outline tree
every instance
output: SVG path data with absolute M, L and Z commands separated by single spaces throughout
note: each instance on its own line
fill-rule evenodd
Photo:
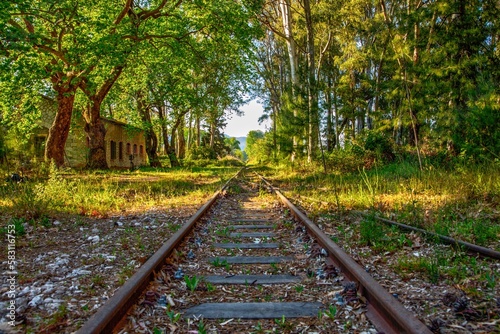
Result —
M 261 17 L 262 24 L 268 32 L 260 42 L 258 72 L 261 78 L 258 89 L 266 96 L 266 116 L 273 120 L 273 146 L 275 152 L 284 152 L 289 136 L 298 136 L 299 140 L 293 143 L 293 155 L 299 155 L 307 148 L 308 159 L 313 158 L 319 133 L 330 151 L 335 147 L 339 148 L 347 142 L 367 138 L 359 135 L 371 131 L 390 137 L 398 144 L 413 146 L 420 158 L 420 146 L 441 149 L 447 145 L 449 152 L 472 152 L 470 144 L 480 135 L 480 143 L 491 143 L 481 135 L 483 131 L 470 125 L 482 124 L 492 138 L 494 110 L 498 110 L 498 76 L 500 65 L 498 48 L 500 8 L 497 1 L 452 1 L 446 4 L 436 1 L 391 1 L 348 0 L 344 1 L 279 0 L 268 3 Z M 494 145 L 482 150 L 495 154 Z M 289 87 L 295 76 L 300 84 Z
M 17 74 L 35 78 L 31 73 L 38 73 L 37 80 L 50 80 L 58 107 L 54 124 L 50 130 L 46 148 L 46 158 L 55 160 L 57 165 L 64 164 L 64 150 L 77 89 L 82 88 L 88 103 L 83 112 L 90 145 L 90 167 L 105 168 L 105 148 L 104 141 L 105 131 L 100 120 L 101 105 L 127 66 L 131 66 L 129 56 L 158 42 L 163 47 L 177 43 L 190 36 L 197 35 L 186 43 L 187 48 L 195 46 L 198 42 L 215 37 L 219 48 L 229 42 L 226 49 L 237 47 L 237 52 L 250 47 L 253 34 L 257 29 L 248 23 L 258 7 L 253 1 L 237 3 L 230 1 L 207 1 L 203 7 L 196 3 L 179 1 L 139 2 L 129 0 L 124 3 L 113 1 L 94 3 L 76 3 L 64 0 L 56 3 L 50 0 L 36 2 L 22 1 L 14 3 L 2 3 L 0 9 L 3 14 L 0 20 L 2 61 L 5 68 L 24 68 Z M 195 47 L 195 51 L 205 52 Z

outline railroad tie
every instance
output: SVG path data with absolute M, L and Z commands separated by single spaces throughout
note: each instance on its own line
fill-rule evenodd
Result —
M 184 314 L 184 318 L 198 318 L 201 316 L 206 319 L 230 319 L 234 318 L 241 319 L 279 319 L 283 317 L 287 318 L 316 317 L 321 308 L 322 304 L 318 302 L 284 302 L 280 303 L 270 302 L 251 302 L 247 303 L 206 303 L 195 306 L 186 310 Z

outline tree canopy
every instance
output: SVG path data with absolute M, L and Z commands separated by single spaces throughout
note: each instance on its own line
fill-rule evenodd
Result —
M 20 0 L 0 3 L 0 120 L 7 131 L 3 137 L 16 137 L 28 141 L 41 115 L 39 102 L 42 97 L 54 99 L 57 112 L 47 140 L 45 158 L 64 165 L 64 147 L 75 108 L 83 118 L 89 147 L 88 167 L 106 168 L 103 116 L 115 118 L 143 128 L 146 134 L 146 150 L 151 165 L 160 166 L 159 154 L 167 155 L 172 166 L 179 165 L 190 151 L 204 152 L 213 157 L 221 156 L 225 150 L 223 130 L 229 115 L 240 113 L 239 108 L 250 98 L 258 97 L 266 109 L 262 118 L 269 118 L 272 125 L 269 132 L 255 138 L 256 132 L 248 135 L 260 145 L 249 145 L 247 152 L 251 160 L 271 159 L 322 161 L 337 150 L 355 145 L 371 148 L 375 137 L 379 148 L 393 146 L 409 148 L 421 160 L 421 156 L 444 153 L 451 156 L 464 156 L 476 161 L 500 159 L 500 50 L 500 3 L 495 0 L 452 1 L 334 0 L 276 0 L 265 2 L 259 0 L 97 1 L 84 2 L 43 0 Z M 2 139 L 2 154 L 8 151 Z

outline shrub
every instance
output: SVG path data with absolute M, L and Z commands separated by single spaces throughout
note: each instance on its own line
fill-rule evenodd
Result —
M 375 159 L 373 153 L 365 150 L 361 147 L 357 145 L 350 145 L 343 149 L 339 150 L 335 150 L 329 154 L 326 158 L 329 169 L 335 171 L 342 173 L 355 172 L 364 168 L 370 168 L 373 164 Z
M 240 166 L 244 166 L 244 164 L 241 160 L 229 155 L 217 160 L 216 165 L 219 166 L 234 166 L 238 167 Z
M 380 159 L 386 162 L 393 161 L 395 157 L 393 145 L 390 139 L 385 136 L 381 133 L 372 131 L 369 131 L 363 138 L 364 145 L 364 149 L 372 152 Z
M 206 146 L 201 146 L 197 147 L 190 148 L 186 155 L 186 160 L 209 160 L 216 159 L 217 157 L 215 150 L 210 147 Z

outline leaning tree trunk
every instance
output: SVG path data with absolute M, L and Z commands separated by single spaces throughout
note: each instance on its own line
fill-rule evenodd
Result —
M 66 140 L 67 140 L 70 128 L 73 107 L 77 85 L 66 83 L 62 83 L 57 78 L 53 78 L 53 87 L 57 94 L 56 98 L 57 104 L 57 110 L 55 118 L 49 131 L 45 149 L 45 161 L 54 161 L 57 167 L 63 166 L 65 161 L 64 156 Z M 70 82 L 72 78 L 68 78 L 68 82 Z

